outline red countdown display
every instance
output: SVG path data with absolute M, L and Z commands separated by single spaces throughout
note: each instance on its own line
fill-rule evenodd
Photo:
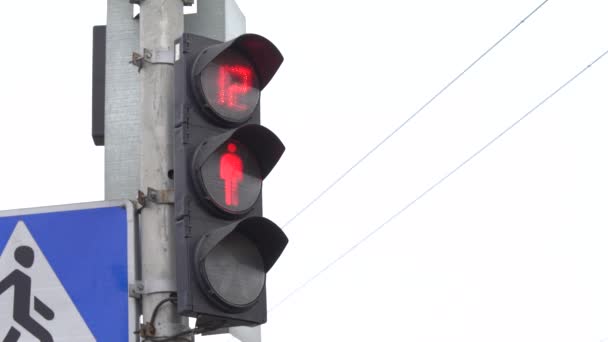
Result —
M 249 110 L 248 105 L 241 102 L 243 96 L 247 96 L 252 89 L 252 81 L 254 76 L 253 69 L 247 66 L 241 65 L 220 65 L 219 67 L 217 81 L 217 96 L 216 101 L 218 105 L 223 106 L 236 111 L 245 111 Z
M 224 121 L 231 123 L 243 123 L 249 119 L 259 103 L 260 95 L 260 89 L 258 77 L 252 64 L 244 57 L 236 51 L 230 50 L 226 50 L 208 64 L 200 75 L 201 88 L 206 103 L 217 116 Z

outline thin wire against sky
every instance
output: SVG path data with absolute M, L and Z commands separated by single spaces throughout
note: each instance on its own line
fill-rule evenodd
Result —
M 391 132 L 336 179 L 312 200 L 285 223 L 282 227 L 284 229 L 292 222 L 315 203 L 352 171 L 354 169 L 372 154 L 395 134 L 428 106 L 432 103 L 458 80 L 474 66 L 525 22 L 543 6 L 550 0 L 545 0 L 525 17 L 516 25 L 483 53 L 459 74 L 447 84 L 437 93 L 432 97 L 421 107 Z
M 270 309 L 272 311 L 281 305 L 290 298 L 301 290 L 342 259 L 348 255 L 358 247 L 383 228 L 389 223 L 417 202 L 455 173 L 495 142 L 553 97 L 605 56 L 608 52 L 608 49 L 605 52 L 550 94 L 516 121 L 466 159 L 456 167 L 428 188 L 413 200 L 390 217 L 355 244 L 348 249 L 318 272 L 291 292 Z

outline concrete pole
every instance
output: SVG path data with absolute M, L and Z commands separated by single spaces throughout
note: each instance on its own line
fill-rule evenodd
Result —
M 142 0 L 140 6 L 140 51 L 149 51 L 152 62 L 144 62 L 140 78 L 141 137 L 140 158 L 140 189 L 145 192 L 149 187 L 161 192 L 175 188 L 169 174 L 173 167 L 173 152 L 174 72 L 173 65 L 166 63 L 176 39 L 183 33 L 183 0 Z M 144 287 L 142 300 L 143 322 L 150 322 L 152 314 L 159 303 L 170 296 L 176 289 L 174 237 L 174 212 L 172 204 L 161 204 L 148 200 L 140 216 L 142 278 Z M 176 306 L 170 303 L 166 303 L 158 307 L 154 323 L 156 337 L 171 336 L 189 329 L 187 318 L 179 316 L 176 311 Z M 184 341 L 184 337 L 175 340 Z

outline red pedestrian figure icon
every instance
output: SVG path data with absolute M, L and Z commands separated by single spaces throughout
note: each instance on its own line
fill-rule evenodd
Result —
M 237 148 L 236 144 L 231 142 L 227 146 L 227 151 L 222 156 L 220 160 L 220 177 L 224 182 L 225 204 L 229 206 L 237 207 L 239 203 L 239 184 L 243 179 L 243 163 L 241 158 L 237 153 L 236 155 Z

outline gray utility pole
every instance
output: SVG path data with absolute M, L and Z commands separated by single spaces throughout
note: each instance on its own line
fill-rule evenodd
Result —
M 175 305 L 161 303 L 176 291 L 175 253 L 174 232 L 174 208 L 169 195 L 174 187 L 172 177 L 173 162 L 174 70 L 173 65 L 174 55 L 173 50 L 174 42 L 183 32 L 183 0 L 142 0 L 140 4 L 140 47 L 143 59 L 140 71 L 141 142 L 140 147 L 140 190 L 150 193 L 147 189 L 154 189 L 159 196 L 148 196 L 140 216 L 141 266 L 143 286 L 142 307 L 144 323 L 150 321 L 155 310 L 154 336 L 161 337 L 172 336 L 189 329 L 187 318 L 177 314 Z
M 140 238 L 140 268 L 143 322 L 150 322 L 153 311 L 158 307 L 154 322 L 156 337 L 171 336 L 188 330 L 188 320 L 176 313 L 174 305 L 167 304 L 158 305 L 176 291 L 174 236 L 174 214 L 171 194 L 174 187 L 170 174 L 173 168 L 173 136 L 174 96 L 173 49 L 174 42 L 184 31 L 184 25 L 187 32 L 223 41 L 230 40 L 245 32 L 245 18 L 234 0 L 198 0 L 197 13 L 183 16 L 183 4 L 193 0 L 107 0 L 106 76 L 105 99 L 105 200 L 118 199 L 136 200 L 138 190 L 148 193 L 149 187 L 157 192 L 154 200 L 149 196 L 139 218 Z M 237 327 L 215 333 L 230 333 L 242 341 L 261 342 L 260 328 Z M 141 69 L 128 64 L 133 52 L 141 54 Z M 133 18 L 133 3 L 139 3 L 140 9 L 139 21 Z M 188 340 L 182 337 L 174 341 Z

